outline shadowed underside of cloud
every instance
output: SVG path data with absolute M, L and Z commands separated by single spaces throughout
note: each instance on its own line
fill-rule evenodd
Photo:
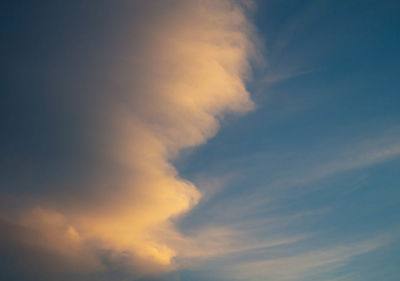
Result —
M 171 220 L 191 209 L 202 196 L 193 184 L 181 178 L 169 161 L 178 155 L 182 149 L 194 147 L 204 143 L 217 132 L 220 119 L 227 113 L 245 113 L 254 107 L 244 83 L 249 77 L 250 66 L 249 61 L 256 52 L 254 43 L 255 35 L 246 15 L 249 2 L 224 1 L 173 1 L 160 3 L 138 5 L 146 16 L 140 17 L 140 22 L 132 21 L 132 34 L 126 35 L 131 43 L 122 63 L 117 61 L 111 79 L 116 87 L 112 90 L 97 94 L 87 93 L 91 101 L 78 105 L 75 109 L 94 112 L 97 129 L 88 128 L 92 133 L 88 141 L 108 169 L 70 189 L 50 186 L 45 194 L 37 194 L 25 201 L 21 197 L 16 205 L 4 211 L 1 221 L 0 246 L 3 252 L 28 274 L 51 280 L 61 273 L 74 274 L 122 269 L 136 276 L 173 269 L 180 265 L 174 261 L 194 239 L 187 239 L 178 232 Z M 100 89 L 105 81 L 98 81 Z

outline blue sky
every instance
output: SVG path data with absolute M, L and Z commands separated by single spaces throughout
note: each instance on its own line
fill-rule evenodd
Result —
M 304 272 L 283 277 L 268 275 L 268 268 L 253 280 L 397 280 L 399 273 L 398 223 L 399 219 L 398 183 L 399 159 L 399 84 L 396 79 L 399 68 L 399 36 L 396 3 L 389 1 L 309 1 L 303 2 L 265 1 L 258 6 L 256 22 L 266 49 L 266 68 L 255 76 L 259 79 L 249 87 L 254 90 L 257 110 L 239 119 L 227 120 L 216 137 L 178 161 L 178 167 L 186 177 L 200 184 L 210 178 L 222 185 L 220 193 L 186 219 L 188 225 L 196 225 L 196 221 L 222 223 L 229 217 L 231 223 L 239 224 L 258 238 L 305 235 L 300 241 L 255 253 L 254 260 L 286 258 L 286 270 L 303 266 Z M 342 247 L 350 249 L 363 240 L 372 242 L 384 238 L 383 245 L 359 254 L 334 253 L 335 249 Z M 300 266 L 307 254 L 328 255 L 331 250 L 338 260 L 327 265 L 327 270 L 319 268 L 313 259 Z M 261 230 L 257 222 L 247 227 L 246 222 L 257 219 L 266 221 Z M 239 261 L 253 260 L 252 254 L 246 253 Z M 251 281 L 255 270 L 246 277 Z M 236 204 L 229 209 L 232 199 Z
M 398 74 L 400 70 L 400 5 L 394 1 L 308 1 L 268 0 L 255 2 L 217 1 L 115 2 L 28 3 L 23 1 L 5 4 L 6 15 L 2 20 L 7 69 L 3 71 L 1 167 L 0 254 L 1 280 L 60 280 L 277 281 L 397 281 L 400 275 L 400 102 Z

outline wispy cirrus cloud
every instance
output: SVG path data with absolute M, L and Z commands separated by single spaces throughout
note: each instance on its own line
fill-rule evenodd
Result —
M 324 180 L 343 174 L 391 161 L 400 155 L 398 141 L 399 132 L 397 126 L 366 137 L 357 137 L 338 144 L 322 143 L 312 149 L 314 153 L 309 153 L 307 158 L 294 159 L 296 165 L 287 165 L 289 171 L 278 174 L 268 174 L 274 179 L 269 185 L 251 188 L 245 193 L 228 193 L 237 178 L 227 182 L 215 180 L 207 184 L 223 185 L 218 190 L 227 196 L 210 197 L 208 202 L 203 202 L 196 211 L 199 215 L 192 215 L 188 220 L 199 220 L 190 225 L 195 231 L 207 226 L 217 225 L 222 229 L 231 229 L 236 236 L 227 236 L 221 241 L 228 241 L 229 249 L 210 254 L 211 263 L 205 263 L 204 267 L 214 274 L 217 280 L 235 279 L 240 280 L 319 280 L 320 276 L 326 278 L 337 275 L 351 262 L 360 258 L 362 254 L 370 255 L 375 250 L 381 249 L 395 237 L 393 229 L 371 229 L 362 233 L 355 231 L 344 235 L 335 233 L 338 224 L 346 224 L 346 218 L 342 214 L 332 220 L 337 207 L 335 199 L 318 202 L 313 192 L 333 195 L 335 191 L 331 186 L 324 186 Z M 243 176 L 249 175 L 249 170 L 256 168 L 255 174 L 259 174 L 260 162 L 266 159 L 265 155 L 247 156 L 239 160 L 238 171 L 230 167 L 228 175 L 236 171 Z M 312 198 L 309 204 L 304 204 L 299 208 L 298 202 Z M 378 237 L 370 239 L 371 233 L 378 233 Z M 338 193 L 353 191 L 339 189 Z M 343 273 L 343 281 L 350 277 Z M 358 217 L 356 213 L 348 215 Z M 332 190 L 324 192 L 324 188 Z
M 288 155 L 278 155 L 258 152 L 252 155 L 247 155 L 241 158 L 231 161 L 229 173 L 237 170 L 237 174 L 265 173 L 265 168 L 258 163 L 269 163 L 267 159 L 272 159 L 277 162 L 282 161 L 288 157 L 293 160 L 286 162 L 286 169 L 280 169 L 278 174 L 268 173 L 268 179 L 269 183 L 253 189 L 244 195 L 228 197 L 206 211 L 216 213 L 215 218 L 222 217 L 226 219 L 241 216 L 243 217 L 255 212 L 261 208 L 266 208 L 271 201 L 281 198 L 289 191 L 297 187 L 305 186 L 309 186 L 327 178 L 344 173 L 377 165 L 400 157 L 400 147 L 399 142 L 400 134 L 398 126 L 388 128 L 378 130 L 372 135 L 369 134 L 361 138 L 360 137 L 350 138 L 344 142 L 334 144 L 329 141 L 320 143 L 299 154 L 292 153 L 289 151 L 285 151 Z M 313 190 L 316 188 L 306 189 L 302 191 Z M 229 209 L 231 212 L 220 212 Z M 272 171 L 273 167 L 267 166 Z M 229 188 L 228 183 L 224 187 Z M 248 202 L 242 205 L 241 202 Z M 228 209 L 231 206 L 236 208 Z
M 251 261 L 238 264 L 231 269 L 227 268 L 233 278 L 240 280 L 244 279 L 249 280 L 276 280 L 280 281 L 289 280 L 307 280 L 310 278 L 318 278 L 319 274 L 326 274 L 323 276 L 329 276 L 328 274 L 334 270 L 346 264 L 351 259 L 357 256 L 372 251 L 388 242 L 385 237 L 378 237 L 373 239 L 338 245 L 334 247 L 330 247 L 323 249 L 294 254 L 289 256 L 269 258 L 262 260 Z

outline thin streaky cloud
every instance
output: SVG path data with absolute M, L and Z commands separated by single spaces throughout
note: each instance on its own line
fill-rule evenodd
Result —
M 298 279 L 303 280 L 312 275 L 330 272 L 344 265 L 350 259 L 369 252 L 387 243 L 387 238 L 378 237 L 374 239 L 343 245 L 336 245 L 335 247 L 302 253 L 287 257 L 269 259 L 243 263 L 235 266 L 235 268 L 230 269 L 232 278 L 238 279 L 255 280 L 273 280 L 282 281 Z
M 285 195 L 288 189 L 316 182 L 335 175 L 353 170 L 372 166 L 395 158 L 400 156 L 399 132 L 397 126 L 373 137 L 360 140 L 358 139 L 338 147 L 329 147 L 322 145 L 316 149 L 324 149 L 322 153 L 314 150 L 310 155 L 323 155 L 323 157 L 309 159 L 307 164 L 300 164 L 273 179 L 268 185 L 259 187 L 239 196 L 230 196 L 219 201 L 217 205 L 208 206 L 204 212 L 219 221 L 232 221 L 251 216 L 256 213 L 261 209 L 266 210 L 273 207 L 273 201 Z M 254 157 L 250 155 L 238 160 L 240 168 L 237 174 L 245 174 L 247 170 L 253 169 L 252 163 L 256 166 L 256 170 L 261 168 L 256 163 L 262 162 L 264 158 L 269 156 L 259 153 Z M 228 189 L 231 185 L 225 184 L 223 188 Z M 316 210 L 318 215 L 321 210 Z M 269 219 L 264 219 L 266 223 Z M 307 188 L 303 191 L 307 192 Z

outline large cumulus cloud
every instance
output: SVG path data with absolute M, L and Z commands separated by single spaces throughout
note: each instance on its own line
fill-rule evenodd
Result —
M 79 49 L 74 49 L 71 61 L 65 47 L 50 63 L 62 56 L 62 63 L 43 68 L 43 61 L 37 65 L 48 83 L 56 85 L 50 88 L 50 94 L 33 95 L 28 99 L 45 101 L 46 113 L 36 124 L 49 123 L 50 132 L 45 132 L 49 127 L 38 128 L 52 140 L 64 144 L 49 145 L 58 149 L 46 151 L 35 146 L 26 152 L 32 161 L 14 167 L 13 174 L 28 178 L 5 180 L 4 184 L 10 186 L 2 189 L 2 202 L 6 202 L 2 211 L 1 249 L 4 255 L 28 274 L 47 278 L 63 273 L 84 274 L 120 268 L 134 276 L 174 269 L 179 266 L 175 260 L 189 240 L 185 239 L 175 227 L 172 220 L 190 210 L 202 196 L 193 184 L 181 178 L 170 162 L 182 149 L 194 147 L 204 143 L 217 132 L 221 118 L 228 113 L 245 113 L 254 107 L 244 84 L 250 75 L 250 60 L 255 54 L 255 36 L 246 14 L 251 3 L 232 1 L 150 1 L 144 2 L 118 4 L 119 9 L 103 4 L 101 13 L 121 13 L 121 18 L 104 17 L 112 23 L 102 23 L 100 32 L 92 21 L 86 21 L 92 28 L 76 34 L 72 32 L 67 38 L 86 42 L 82 34 L 98 34 L 94 41 L 82 47 L 86 57 L 81 58 Z M 34 138 L 33 132 L 26 132 L 26 138 Z M 43 161 L 37 159 L 48 153 Z M 66 40 L 63 44 L 76 44 Z M 35 87 L 42 90 L 43 84 Z M 42 114 L 34 111 L 33 115 Z M 53 119 L 61 122 L 52 123 Z M 65 126 L 64 130 L 57 125 Z

